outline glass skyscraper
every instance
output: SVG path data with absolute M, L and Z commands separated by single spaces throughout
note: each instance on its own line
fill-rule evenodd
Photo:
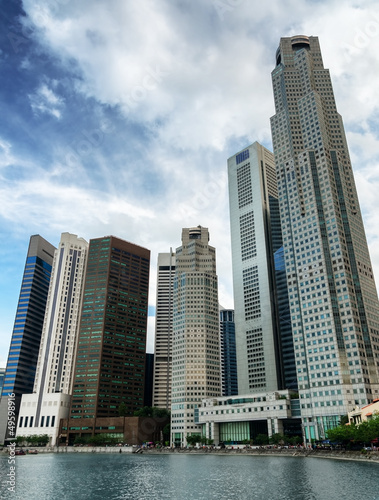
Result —
M 55 247 L 38 235 L 33 235 L 30 239 L 19 299 L 3 385 L 2 397 L 0 405 L 0 444 L 6 437 L 6 430 L 7 400 L 8 394 L 15 394 L 16 412 L 18 416 L 19 407 L 22 394 L 33 392 L 34 382 L 46 306 Z
M 318 37 L 295 36 L 281 39 L 272 76 L 275 105 L 275 114 L 271 119 L 272 135 L 278 182 L 278 191 L 285 263 L 302 419 L 306 439 L 323 438 L 329 428 L 339 423 L 340 417 L 358 405 L 364 405 L 378 397 L 379 331 L 379 304 L 342 119 L 337 110 L 329 71 L 324 68 Z
M 222 396 L 234 395 L 238 395 L 237 365 L 236 354 L 235 329 L 234 314 L 234 310 L 220 308 L 220 349 L 221 371 L 221 390 Z
M 144 394 L 149 277 L 150 251 L 146 249 L 117 238 L 111 236 L 90 240 L 81 317 L 73 382 L 73 391 L 70 415 L 71 421 L 75 420 L 77 426 L 88 428 L 88 419 L 118 417 L 120 406 L 125 404 L 125 413 L 128 417 L 144 406 Z M 84 424 L 78 419 L 84 419 Z

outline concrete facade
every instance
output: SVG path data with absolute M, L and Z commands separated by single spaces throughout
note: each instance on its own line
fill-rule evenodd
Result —
M 175 254 L 171 251 L 168 253 L 158 253 L 157 278 L 156 305 L 156 312 L 155 335 L 153 391 L 153 406 L 170 410 L 171 406 L 171 381 L 172 359 L 172 341 L 173 293 L 175 270 Z
M 176 446 L 185 446 L 187 435 L 201 433 L 201 429 L 195 422 L 194 413 L 204 397 L 215 397 L 221 395 L 220 374 L 218 283 L 216 272 L 216 264 L 215 249 L 209 245 L 209 233 L 207 228 L 199 226 L 182 230 L 182 246 L 176 249 L 176 269 L 174 283 L 173 308 L 172 380 L 171 403 L 171 443 Z
M 298 383 L 303 423 L 308 439 L 323 439 L 328 429 L 337 425 L 341 417 L 358 405 L 368 404 L 379 396 L 379 303 L 342 120 L 337 110 L 329 71 L 324 68 L 318 37 L 300 36 L 282 38 L 276 54 L 276 66 L 272 73 L 275 108 L 275 114 L 271 119 L 273 145 L 277 172 L 280 215 L 283 233 L 283 241 Z

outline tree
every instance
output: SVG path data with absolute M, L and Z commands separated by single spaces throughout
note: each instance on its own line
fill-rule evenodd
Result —
M 134 412 L 134 416 L 142 417 L 163 418 L 167 417 L 168 418 L 170 417 L 170 413 L 168 410 L 156 407 L 150 407 L 146 406 L 142 408 L 141 409 Z
M 27 442 L 27 438 L 24 436 L 19 435 L 19 436 L 16 437 L 16 443 L 19 447 L 20 446 L 24 443 Z
M 284 437 L 282 434 L 278 433 L 274 433 L 269 439 L 269 443 L 272 444 L 280 444 L 284 443 Z
M 259 445 L 263 445 L 268 444 L 268 436 L 265 434 L 258 434 L 255 439 L 255 444 Z
M 193 446 L 197 443 L 201 442 L 201 438 L 200 434 L 194 434 L 192 435 L 188 435 L 187 438 L 187 444 L 191 445 L 189 446 Z
M 162 431 L 164 440 L 165 439 L 170 438 L 171 427 L 170 423 L 167 423 L 164 427 Z
M 128 412 L 127 411 L 127 407 L 125 403 L 121 403 L 119 406 L 118 411 L 118 413 L 120 417 L 124 417 L 126 416 Z

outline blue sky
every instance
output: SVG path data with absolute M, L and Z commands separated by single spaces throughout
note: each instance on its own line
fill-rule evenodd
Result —
M 148 351 L 153 348 L 155 290 L 157 254 L 179 246 L 182 228 L 200 224 L 209 228 L 212 246 L 216 246 L 220 302 L 225 307 L 233 307 L 226 163 L 228 157 L 256 140 L 271 148 L 269 119 L 274 113 L 270 74 L 274 67 L 275 53 L 280 37 L 303 34 L 319 36 L 325 65 L 331 72 L 338 108 L 344 120 L 376 278 L 379 283 L 379 176 L 378 99 L 379 9 L 376 1 L 290 0 L 263 2 L 252 0 L 80 0 L 11 0 L 2 2 L 0 38 L 0 276 L 0 366 L 5 366 L 30 234 L 40 234 L 56 246 L 62 232 L 71 232 L 88 240 L 110 234 L 149 248 L 152 252 Z

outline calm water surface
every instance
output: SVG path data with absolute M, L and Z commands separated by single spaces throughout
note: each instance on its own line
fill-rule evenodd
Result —
M 133 499 L 144 500 L 162 499 L 179 500 L 242 499 L 275 500 L 279 499 L 298 500 L 370 500 L 379 499 L 379 464 L 311 458 L 199 455 L 155 455 L 103 454 L 78 453 L 74 454 L 46 454 L 16 457 L 16 492 L 6 492 L 6 475 L 9 471 L 8 457 L 0 457 L 0 499 L 39 499 L 44 500 L 67 499 L 71 500 L 89 499 L 94 500 Z

